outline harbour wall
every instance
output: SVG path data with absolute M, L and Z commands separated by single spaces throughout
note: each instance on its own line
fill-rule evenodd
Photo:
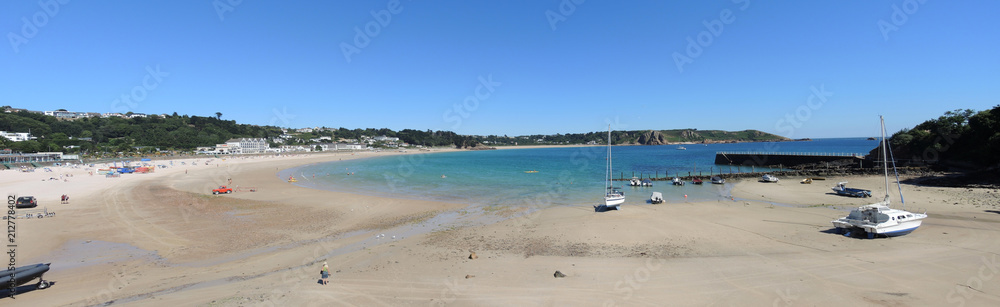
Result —
M 834 162 L 844 163 L 844 160 L 849 160 L 846 162 L 860 166 L 865 158 L 865 154 L 857 153 L 792 153 L 770 152 L 717 152 L 714 160 L 716 165 L 765 166 L 793 167 L 802 165 L 813 164 L 813 165 Z

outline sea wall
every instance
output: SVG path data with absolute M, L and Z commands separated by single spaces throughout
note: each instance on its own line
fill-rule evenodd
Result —
M 848 163 L 860 165 L 864 159 L 864 155 L 857 153 L 786 153 L 764 152 L 717 152 L 715 159 L 715 164 L 720 165 L 764 166 L 771 166 L 792 167 L 809 164 L 817 164 L 833 162 L 840 164 Z

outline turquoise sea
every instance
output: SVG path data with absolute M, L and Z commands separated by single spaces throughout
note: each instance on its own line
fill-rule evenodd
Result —
M 605 184 L 606 145 L 589 147 L 535 148 L 417 154 L 337 161 L 306 165 L 278 172 L 282 180 L 294 175 L 299 181 L 294 184 L 311 188 L 399 198 L 436 200 L 481 205 L 529 205 L 534 206 L 567 205 L 593 206 L 602 203 Z M 837 138 L 794 142 L 671 145 L 651 146 L 614 146 L 611 151 L 615 178 L 666 176 L 702 174 L 707 177 L 712 173 L 730 172 L 729 165 L 714 165 L 715 152 L 724 151 L 805 152 L 816 153 L 866 153 L 877 147 L 877 142 L 860 138 Z M 651 192 L 662 192 L 666 202 L 701 201 L 728 198 L 731 185 L 694 185 L 674 186 L 668 181 L 655 181 L 653 187 L 629 187 L 627 181 L 615 181 L 615 186 L 622 186 L 626 194 L 626 205 L 647 204 Z M 681 145 L 687 150 L 678 150 Z

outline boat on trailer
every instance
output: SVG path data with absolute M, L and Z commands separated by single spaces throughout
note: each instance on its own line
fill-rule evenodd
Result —
M 49 287 L 51 283 L 43 279 L 43 274 L 47 272 L 51 263 L 40 263 L 37 264 L 19 267 L 12 269 L 8 269 L 0 272 L 0 285 L 8 286 L 13 285 L 14 287 L 26 284 L 36 279 L 39 281 L 36 285 L 36 289 L 45 289 Z

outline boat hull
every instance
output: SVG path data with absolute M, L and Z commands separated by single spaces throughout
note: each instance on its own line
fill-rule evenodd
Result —
M 15 285 L 19 286 L 30 282 L 36 279 L 40 279 L 44 273 L 46 273 L 49 269 L 49 264 L 35 264 L 16 268 L 13 270 L 7 270 L 0 272 L 0 284 L 9 285 L 13 281 Z
M 908 234 L 914 231 L 921 226 L 923 217 L 919 219 L 907 221 L 890 226 L 865 224 L 856 225 L 850 221 L 842 219 L 833 221 L 833 226 L 844 231 L 861 230 L 871 235 L 876 235 L 890 237 L 900 236 Z
M 625 197 L 623 196 L 606 196 L 605 199 L 605 205 L 609 207 L 614 206 L 620 205 L 625 202 Z
M 878 234 L 887 236 L 892 237 L 896 236 L 900 236 L 908 234 L 912 232 L 918 228 L 920 223 L 918 222 L 916 226 L 913 226 L 909 228 L 902 228 L 894 230 L 882 232 L 879 232 Z

